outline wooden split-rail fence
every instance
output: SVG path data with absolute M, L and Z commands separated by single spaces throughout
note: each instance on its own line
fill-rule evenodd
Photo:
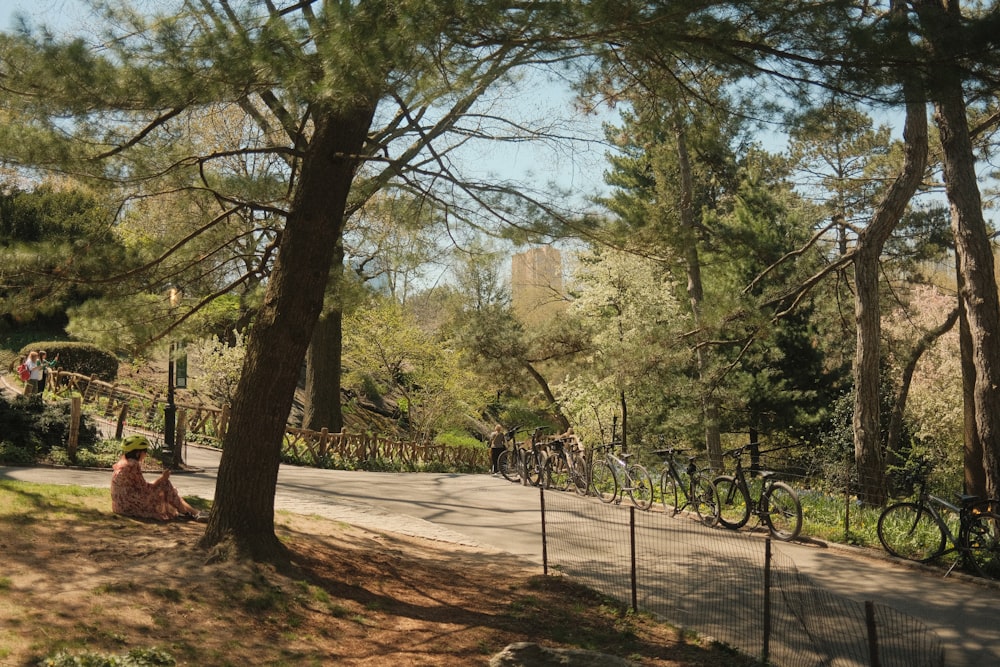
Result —
M 482 470 L 489 465 L 487 448 L 450 447 L 428 441 L 413 442 L 367 434 L 331 433 L 326 429 L 319 431 L 288 427 L 284 438 L 283 459 L 319 467 L 372 467 L 380 465 L 393 468 L 418 469 L 436 466 L 450 470 Z M 50 373 L 49 389 L 60 396 L 80 396 L 89 413 L 115 423 L 115 436 L 120 438 L 127 427 L 136 427 L 158 432 L 163 431 L 163 408 L 166 404 L 165 394 L 150 395 L 134 391 L 126 387 L 81 374 L 55 370 Z M 227 429 L 229 418 L 228 406 L 221 408 L 207 404 L 175 401 L 177 412 L 175 436 L 178 447 L 193 441 L 220 444 Z

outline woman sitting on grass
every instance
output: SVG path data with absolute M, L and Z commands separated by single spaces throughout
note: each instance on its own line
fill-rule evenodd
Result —
M 123 440 L 123 456 L 113 467 L 111 486 L 112 509 L 115 513 L 130 517 L 152 519 L 167 521 L 178 517 L 202 521 L 206 519 L 200 513 L 183 499 L 169 480 L 170 471 L 166 468 L 160 477 L 154 483 L 148 483 L 143 476 L 142 463 L 148 454 L 149 442 L 143 435 L 132 435 Z

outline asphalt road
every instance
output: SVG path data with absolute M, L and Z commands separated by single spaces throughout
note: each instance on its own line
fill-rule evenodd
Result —
M 504 551 L 538 564 L 543 563 L 538 508 L 538 491 L 485 475 L 376 473 L 322 470 L 281 466 L 275 501 L 275 508 L 322 516 L 369 528 Z M 958 574 L 943 578 L 940 571 L 893 562 L 878 552 L 814 543 L 777 544 L 775 548 L 790 557 L 800 571 L 831 592 L 859 601 L 872 600 L 916 617 L 936 632 L 945 644 L 946 664 L 958 667 L 1000 667 L 1000 587 Z M 189 446 L 185 461 L 203 471 L 176 473 L 171 478 L 182 494 L 213 498 L 219 455 L 214 451 Z M 0 467 L 0 478 L 48 483 L 106 486 L 110 475 L 107 471 L 42 468 Z

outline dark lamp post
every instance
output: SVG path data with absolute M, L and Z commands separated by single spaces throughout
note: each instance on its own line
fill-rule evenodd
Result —
M 176 427 L 175 380 L 175 355 L 176 345 L 172 340 L 169 345 L 168 360 L 168 372 L 166 402 L 164 409 L 164 442 L 171 461 L 171 467 L 180 468 L 183 463 L 180 450 L 176 442 Z M 180 301 L 181 293 L 175 288 L 169 288 L 169 302 L 172 311 Z
M 168 372 L 168 379 L 166 400 L 166 404 L 164 408 L 164 436 L 165 446 L 175 463 L 177 462 L 176 447 L 176 410 L 174 390 L 175 381 L 174 374 L 174 351 L 175 347 L 172 341 L 169 347 Z

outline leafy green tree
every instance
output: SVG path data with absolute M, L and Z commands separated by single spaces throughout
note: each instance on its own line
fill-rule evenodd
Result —
M 198 193 L 217 204 L 214 212 L 199 219 L 149 263 L 148 292 L 178 277 L 198 276 L 204 252 L 180 253 L 180 248 L 229 223 L 252 247 L 241 270 L 233 262 L 217 275 L 222 284 L 209 294 L 185 290 L 184 311 L 174 314 L 166 306 L 146 317 L 186 317 L 186 312 L 252 280 L 266 280 L 266 291 L 254 316 L 219 473 L 215 507 L 203 543 L 210 547 L 231 540 L 240 551 L 265 559 L 284 553 L 273 529 L 273 497 L 285 424 L 304 358 L 322 309 L 331 268 L 338 266 L 347 220 L 375 193 L 395 181 L 444 201 L 461 201 L 450 209 L 462 221 L 481 221 L 505 186 L 462 179 L 454 166 L 471 141 L 498 137 L 482 112 L 474 123 L 464 123 L 480 101 L 518 69 L 560 59 L 577 24 L 574 5 L 558 3 L 511 7 L 505 3 L 366 0 L 362 2 L 234 3 L 206 1 L 165 6 L 149 16 L 126 6 L 105 6 L 100 51 L 81 40 L 61 41 L 47 34 L 7 36 L 0 47 L 5 77 L 5 111 L 30 121 L 0 127 L 0 151 L 7 159 L 42 168 L 74 169 L 79 175 L 109 181 L 150 202 L 157 193 Z M 235 114 L 241 120 L 227 136 L 189 131 L 193 120 L 217 113 Z M 273 179 L 231 169 L 234 157 L 237 165 L 267 161 Z
M 72 279 L 79 270 L 100 271 L 127 261 L 125 248 L 107 225 L 109 208 L 103 199 L 80 188 L 44 184 L 32 190 L 10 189 L 0 194 L 0 271 L 2 277 L 3 315 L 12 323 L 22 323 L 39 319 L 64 326 L 66 309 L 77 305 L 101 291 L 101 286 Z
M 387 298 L 374 298 L 372 302 L 352 313 L 345 322 L 345 353 L 350 362 L 347 379 L 352 386 L 368 386 L 378 394 L 372 398 L 395 397 L 401 423 L 414 438 L 431 435 L 447 429 L 465 426 L 469 415 L 480 412 L 487 395 L 472 373 L 464 368 L 460 356 L 441 346 L 435 338 L 422 330 L 402 306 Z

